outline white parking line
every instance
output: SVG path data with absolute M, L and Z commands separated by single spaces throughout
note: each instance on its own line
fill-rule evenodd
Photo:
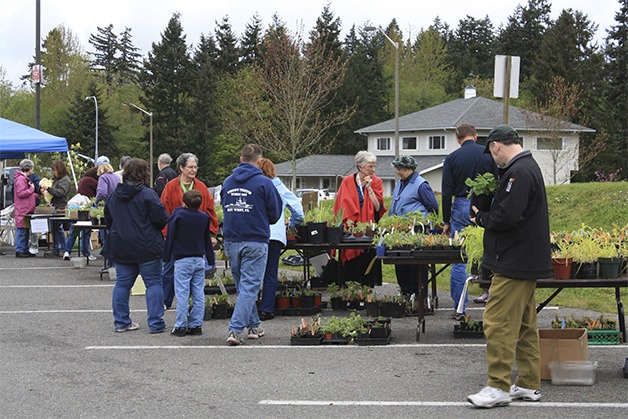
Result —
M 292 400 L 262 400 L 257 403 L 263 405 L 280 405 L 303 406 L 413 406 L 436 407 L 444 407 L 467 406 L 471 407 L 471 403 L 465 402 L 409 401 L 340 401 Z M 628 408 L 628 403 L 587 403 L 575 402 L 571 403 L 565 402 L 512 402 L 508 406 L 525 407 L 548 407 L 595 408 Z
M 88 309 L 84 310 L 26 310 L 4 311 L 0 311 L 0 314 L 63 314 L 73 314 L 96 313 L 110 313 L 113 311 L 110 309 L 101 309 L 103 310 L 95 309 Z M 135 310 L 130 310 L 130 312 L 135 313 L 145 313 L 147 309 L 139 309 Z
M 0 288 L 112 288 L 115 284 L 105 284 L 83 285 L 43 285 L 0 285 Z
M 359 350 L 365 348 L 371 350 L 375 348 L 383 350 L 387 349 L 410 348 L 456 348 L 485 347 L 487 344 L 425 344 L 416 343 L 412 344 L 396 344 L 369 346 L 343 345 L 294 346 L 288 345 L 262 345 L 258 344 L 252 345 L 242 345 L 234 347 L 227 345 L 204 345 L 192 346 L 170 345 L 139 345 L 135 346 L 131 345 L 127 346 L 118 345 L 112 346 L 87 346 L 83 348 L 86 350 L 144 350 L 149 349 L 172 350 L 190 349 L 194 350 L 203 349 L 249 350 L 279 349 L 292 350 Z M 589 347 L 589 351 L 601 349 L 608 350 L 619 349 L 625 351 L 627 345 L 609 345 L 601 346 Z
M 64 269 L 74 269 L 70 266 L 67 266 L 63 267 L 25 267 L 5 268 L 0 268 L 0 272 L 14 270 L 43 270 Z

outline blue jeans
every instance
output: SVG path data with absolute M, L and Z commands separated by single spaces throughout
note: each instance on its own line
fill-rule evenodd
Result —
M 30 233 L 28 228 L 16 228 L 15 239 L 15 249 L 16 253 L 24 253 L 29 251 L 29 241 Z
M 115 328 L 125 327 L 132 323 L 130 316 L 129 302 L 131 290 L 138 275 L 141 274 L 146 289 L 147 323 L 151 333 L 156 333 L 165 329 L 166 325 L 163 319 L 164 312 L 163 301 L 163 292 L 161 284 L 161 260 L 157 259 L 156 260 L 131 264 L 116 262 L 116 282 L 113 291 L 112 300 L 112 304 Z
M 54 246 L 55 254 L 62 251 L 65 246 L 66 240 L 66 238 L 64 230 L 63 223 L 59 223 L 57 230 L 53 232 L 54 236 Z
M 90 234 L 91 230 L 87 230 L 83 231 L 79 230 L 75 232 L 74 226 L 72 225 L 69 232 L 68 237 L 65 243 L 65 251 L 71 254 L 75 243 L 77 236 L 82 234 L 81 242 L 80 247 L 84 256 L 90 256 Z
M 205 262 L 203 257 L 187 257 L 174 261 L 174 285 L 177 302 L 175 328 L 197 327 L 202 325 L 204 313 L 204 283 Z M 190 295 L 192 298 L 192 309 L 188 312 L 188 302 Z
M 262 283 L 268 255 L 268 244 L 256 242 L 225 242 L 225 252 L 231 264 L 231 269 L 238 294 L 234 311 L 229 324 L 229 329 L 238 333 L 243 332 L 245 328 L 256 327 L 260 324 L 256 303 L 257 297 Z
M 470 199 L 455 197 L 453 203 L 450 223 L 451 229 L 451 237 L 454 237 L 456 232 L 460 233 L 464 228 L 472 224 L 469 218 Z M 454 302 L 454 308 L 456 309 L 460 299 L 467 277 L 466 268 L 466 264 L 452 264 L 450 275 L 450 288 L 451 296 Z M 464 299 L 464 303 L 463 312 L 466 311 L 466 307 L 468 302 L 468 292 Z
M 268 254 L 263 283 L 262 294 L 261 311 L 265 313 L 273 313 L 274 309 L 278 279 L 278 268 L 281 251 L 283 247 L 283 243 L 276 240 L 270 240 L 268 247 Z
M 161 275 L 164 301 L 163 302 L 166 308 L 171 308 L 175 296 L 174 283 L 174 258 L 169 261 L 163 263 L 162 277 Z

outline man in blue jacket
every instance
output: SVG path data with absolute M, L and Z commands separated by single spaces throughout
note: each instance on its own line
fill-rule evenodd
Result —
M 487 385 L 479 393 L 468 396 L 468 401 L 478 407 L 488 408 L 507 405 L 514 399 L 537 401 L 541 400 L 540 385 L 540 355 L 535 298 L 536 280 L 552 277 L 548 207 L 545 186 L 541 171 L 531 152 L 522 148 L 522 142 L 517 132 L 510 125 L 499 125 L 489 133 L 485 153 L 490 152 L 498 167 L 501 179 L 489 211 L 479 211 L 475 206 L 471 207 L 476 216 L 470 219 L 485 229 L 483 266 L 493 272 L 489 298 L 483 317 L 483 326 L 487 341 L 486 356 L 488 375 Z M 517 376 L 515 382 L 511 387 L 511 377 L 515 360 L 517 365 Z
M 282 215 L 282 200 L 271 180 L 264 176 L 257 164 L 262 155 L 260 147 L 255 144 L 248 144 L 243 148 L 240 163 L 225 180 L 220 195 L 223 208 L 223 232 L 225 252 L 230 261 L 232 273 L 238 294 L 234 311 L 229 324 L 228 344 L 234 346 L 243 343 L 242 334 L 248 328 L 248 339 L 256 339 L 264 335 L 257 310 L 256 301 L 263 279 L 268 253 L 268 246 L 270 235 L 270 225 L 276 223 Z
M 476 143 L 478 136 L 474 126 L 467 124 L 460 124 L 455 132 L 460 148 L 449 154 L 444 160 L 442 180 L 442 199 L 443 233 L 454 237 L 455 233 L 459 233 L 466 227 L 472 224 L 469 218 L 470 201 L 467 197 L 468 187 L 465 182 L 467 178 L 473 179 L 479 174 L 491 172 L 497 177 L 497 168 L 489 156 L 483 157 L 484 147 Z M 467 278 L 466 271 L 466 264 L 452 264 L 450 275 L 450 291 L 454 305 L 453 318 L 457 321 L 464 320 L 468 297 L 465 294 L 463 307 L 457 307 Z

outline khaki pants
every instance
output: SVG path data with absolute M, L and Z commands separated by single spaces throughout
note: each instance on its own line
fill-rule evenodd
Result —
M 494 274 L 490 290 L 490 295 L 483 318 L 483 326 L 487 341 L 486 358 L 488 373 L 487 385 L 493 387 L 508 391 L 511 385 L 511 375 L 515 360 L 518 368 L 518 375 L 515 381 L 517 386 L 536 390 L 540 390 L 540 356 L 535 297 L 536 281 L 512 279 L 499 274 Z

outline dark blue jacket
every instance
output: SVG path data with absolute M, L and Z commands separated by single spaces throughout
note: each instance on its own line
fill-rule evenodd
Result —
M 205 255 L 209 265 L 214 265 L 214 255 L 209 226 L 210 224 L 210 217 L 205 213 L 198 210 L 187 209 L 182 206 L 175 209 L 172 213 L 168 221 L 168 230 L 166 238 L 163 260 L 167 262 L 173 258 L 176 260 L 188 257 L 201 257 Z
M 271 180 L 263 175 L 261 169 L 250 163 L 241 163 L 224 182 L 220 193 L 224 216 L 223 223 L 223 235 L 226 242 L 238 242 L 247 241 L 268 243 L 270 235 L 270 225 L 276 223 L 282 215 L 282 200 L 276 188 Z
M 484 154 L 484 146 L 478 144 L 472 140 L 467 140 L 461 144 L 460 148 L 452 152 L 445 158 L 443 166 L 442 183 L 441 194 L 442 192 L 442 210 L 443 222 L 448 224 L 450 223 L 452 203 L 452 197 L 459 197 L 466 198 L 470 188 L 465 184 L 467 178 L 473 179 L 479 174 L 483 174 L 490 171 L 497 177 L 497 167 L 489 154 Z
M 131 264 L 146 262 L 163 258 L 164 241 L 161 231 L 168 221 L 168 215 L 155 191 L 142 184 L 125 182 L 118 185 L 107 201 L 104 212 L 105 216 L 105 222 L 109 229 L 102 252 L 106 258 L 115 262 Z

